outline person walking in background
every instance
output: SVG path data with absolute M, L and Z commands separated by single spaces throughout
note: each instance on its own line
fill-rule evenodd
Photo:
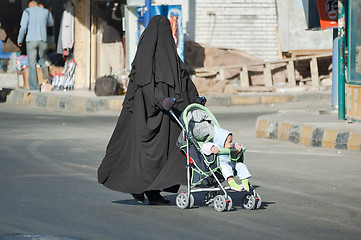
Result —
M 54 22 L 51 13 L 47 9 L 39 7 L 39 0 L 30 0 L 28 6 L 24 11 L 21 18 L 19 34 L 17 39 L 18 45 L 20 48 L 22 45 L 26 34 L 26 49 L 28 58 L 29 68 L 29 86 L 30 90 L 40 91 L 39 85 L 36 66 L 38 62 L 41 67 L 43 72 L 43 78 L 48 78 L 49 76 L 48 70 L 45 64 L 45 51 L 47 47 L 47 26 L 53 26 Z
M 115 75 L 119 74 L 123 71 L 124 67 L 124 52 L 122 40 L 123 36 L 122 19 L 122 15 L 121 8 L 119 3 L 115 3 L 108 1 L 104 9 L 102 25 L 103 26 L 102 49 L 102 58 L 101 75 Z

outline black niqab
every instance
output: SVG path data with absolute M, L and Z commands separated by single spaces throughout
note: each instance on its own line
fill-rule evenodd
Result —
M 163 16 L 154 16 L 143 33 L 139 42 L 137 52 L 133 62 L 129 80 L 128 90 L 123 103 L 123 108 L 112 136 L 107 147 L 106 154 L 98 170 L 98 182 L 111 189 L 127 193 L 141 193 L 151 190 L 162 190 L 171 188 L 176 191 L 175 185 L 186 184 L 186 159 L 175 143 L 181 129 L 167 111 L 162 108 L 162 100 L 167 97 L 175 97 L 177 102 L 172 110 L 179 115 L 181 111 L 198 97 L 198 92 L 185 69 L 184 64 L 178 56 L 172 35 L 169 20 Z

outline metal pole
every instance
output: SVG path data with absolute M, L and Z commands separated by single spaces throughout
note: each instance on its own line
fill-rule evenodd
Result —
M 145 12 L 144 25 L 146 28 L 150 20 L 151 16 L 151 0 L 145 0 Z
M 335 28 L 333 30 L 333 41 L 332 60 L 332 109 L 338 109 L 338 30 L 339 29 Z
M 345 19 L 346 21 L 345 12 L 345 0 L 339 0 L 338 3 L 338 108 L 338 119 L 341 120 L 345 120 L 345 49 L 346 47 L 345 42 L 346 36 Z

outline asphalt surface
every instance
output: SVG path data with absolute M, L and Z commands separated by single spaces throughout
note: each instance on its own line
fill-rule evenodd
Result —
M 265 114 L 272 114 L 292 108 L 309 109 L 309 103 L 293 102 L 283 104 L 223 107 L 210 107 L 221 125 L 234 133 L 236 141 L 242 143 L 247 147 L 246 156 L 246 163 L 252 174 L 251 182 L 262 196 L 263 204 L 259 210 L 248 211 L 241 208 L 241 197 L 237 194 L 231 194 L 235 208 L 231 211 L 219 213 L 204 204 L 203 193 L 195 193 L 195 205 L 193 209 L 179 210 L 175 204 L 176 194 L 165 194 L 173 204 L 167 207 L 140 205 L 128 195 L 112 191 L 97 183 L 96 171 L 104 154 L 106 145 L 116 124 L 118 113 L 81 113 L 53 111 L 48 109 L 0 104 L 0 157 L 1 161 L 0 176 L 0 239 L 31 236 L 40 239 L 67 239 L 218 239 L 223 238 L 262 239 L 358 239 L 361 234 L 361 210 L 359 202 L 361 191 L 359 183 L 361 179 L 361 163 L 359 153 L 350 151 L 307 147 L 297 144 L 256 137 L 255 126 L 257 118 Z M 327 104 L 326 100 L 314 106 L 319 108 Z

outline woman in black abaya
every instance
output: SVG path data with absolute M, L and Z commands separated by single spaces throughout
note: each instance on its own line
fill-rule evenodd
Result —
M 128 90 L 123 103 L 123 108 L 112 136 L 108 144 L 105 156 L 98 170 L 98 182 L 113 190 L 132 194 L 134 198 L 140 202 L 145 202 L 144 193 L 148 198 L 149 204 L 170 204 L 169 200 L 165 199 L 160 195 L 160 191 L 177 192 L 180 184 L 186 184 L 186 159 L 176 144 L 176 140 L 181 130 L 168 111 L 172 108 L 176 115 L 180 114 L 187 105 L 195 102 L 205 104 L 200 100 L 197 90 L 185 69 L 184 63 L 178 57 L 174 40 L 171 33 L 170 22 L 165 16 L 158 15 L 152 18 L 141 36 L 130 74 Z M 176 99 L 175 103 L 172 98 Z

